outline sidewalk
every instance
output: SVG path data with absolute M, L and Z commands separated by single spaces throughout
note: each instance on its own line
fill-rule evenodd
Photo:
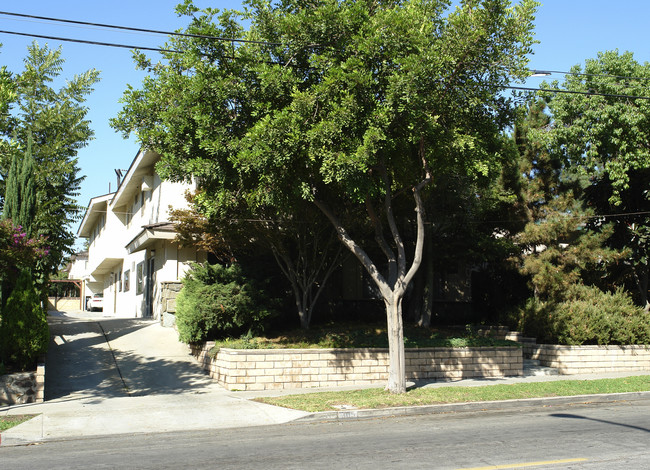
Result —
M 224 389 L 206 375 L 191 356 L 186 345 L 179 342 L 175 330 L 161 327 L 158 322 L 139 319 L 119 319 L 102 317 L 102 313 L 73 312 L 65 314 L 55 313 L 49 316 L 51 339 L 46 360 L 46 399 L 44 403 L 0 407 L 0 415 L 36 414 L 35 418 L 1 433 L 1 445 L 17 445 L 52 439 L 63 439 L 118 434 L 213 429 L 280 424 L 302 417 L 307 413 L 250 401 Z
M 313 414 L 259 403 L 249 400 L 256 397 L 318 392 L 324 389 L 305 389 L 253 392 L 232 392 L 223 388 L 204 374 L 189 352 L 187 347 L 178 341 L 175 330 L 161 327 L 158 322 L 138 319 L 114 319 L 86 312 L 73 312 L 65 314 L 54 313 L 49 318 L 52 339 L 46 362 L 46 399 L 45 403 L 0 407 L 0 415 L 36 414 L 36 418 L 1 433 L 1 445 L 18 445 L 46 440 L 79 438 L 112 434 L 146 433 L 227 428 L 280 424 L 293 421 L 337 419 L 422 413 L 481 410 L 491 408 L 542 406 L 552 401 L 559 403 L 560 399 L 515 400 L 513 404 L 497 402 L 381 410 L 360 410 Z M 648 374 L 648 372 L 617 374 L 598 374 L 574 376 L 531 376 L 416 384 L 427 387 L 456 386 L 475 386 L 537 381 L 594 379 Z M 585 397 L 571 397 L 562 400 L 577 403 L 585 402 Z M 329 391 L 361 388 L 352 386 L 325 389 Z M 624 394 L 630 398 L 650 395 L 650 391 L 642 394 Z M 611 396 L 603 398 L 610 401 L 622 398 Z

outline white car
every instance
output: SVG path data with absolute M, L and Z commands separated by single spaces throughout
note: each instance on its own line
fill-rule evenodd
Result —
M 92 311 L 103 311 L 103 293 L 96 293 L 98 294 L 93 294 L 93 295 L 87 302 L 87 310 Z

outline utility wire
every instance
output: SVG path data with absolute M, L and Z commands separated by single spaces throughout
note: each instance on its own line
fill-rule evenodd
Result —
M 34 34 L 0 30 L 0 33 L 14 35 L 55 40 L 66 42 L 80 43 L 85 44 L 103 46 L 132 49 L 146 50 L 150 51 L 159 52 L 182 53 L 182 51 L 141 46 L 127 45 L 125 44 L 109 43 L 94 41 L 69 38 L 65 38 L 52 36 Z
M 0 11 L 0 14 L 71 23 L 143 32 L 219 40 L 220 41 L 248 43 L 279 46 L 281 43 L 275 43 L 202 35 L 197 35 L 129 27 L 51 18 L 13 13 Z M 156 52 L 175 53 L 183 54 L 183 51 L 142 46 L 103 42 L 61 37 L 1 30 L 0 33 L 27 37 L 31 37 L 100 46 L 143 50 Z M 529 87 L 504 86 L 500 88 L 507 89 L 525 91 L 573 94 L 619 98 L 650 100 L 650 96 L 645 96 L 588 92 L 554 89 L 545 89 Z M 650 79 L 641 77 L 628 77 L 615 75 L 597 74 L 587 74 L 549 70 L 530 70 L 534 73 L 556 73 L 578 75 L 601 76 L 628 79 Z M 268 62 L 275 65 L 284 65 L 278 63 Z M 235 57 L 225 57 L 233 59 Z
M 212 39 L 231 43 L 233 42 L 248 43 L 272 46 L 283 46 L 279 43 L 232 38 L 228 38 L 216 36 L 184 33 L 152 29 L 132 27 L 117 25 L 66 19 L 40 16 L 12 12 L 0 11 L 0 15 L 12 16 L 17 17 L 65 23 L 88 26 L 129 31 L 184 37 Z M 535 69 L 529 71 L 534 74 L 558 74 L 582 76 L 609 77 L 620 79 L 639 80 L 650 80 L 650 77 L 636 77 L 607 74 L 598 74 L 578 72 L 571 72 L 555 70 L 541 70 Z M 115 47 L 132 47 L 126 46 L 116 45 Z M 111 45 L 106 43 L 101 43 L 98 45 Z M 139 49 L 146 49 L 142 47 L 136 47 Z M 21 34 L 19 33 L 7 33 L 10 34 Z
M 64 19 L 31 15 L 1 11 L 0 12 L 1 15 L 14 16 L 19 17 L 66 23 L 98 27 L 112 29 L 159 34 L 183 37 L 199 38 L 212 39 L 227 42 L 237 42 L 276 46 L 280 46 L 280 43 L 270 43 L 270 42 L 221 37 L 215 36 L 184 33 L 172 32 L 160 30 L 149 29 L 106 24 Z
M 507 89 L 529 91 L 556 93 L 573 94 L 585 95 L 590 96 L 599 96 L 619 98 L 637 99 L 650 100 L 650 96 L 638 96 L 634 95 L 614 94 L 603 93 L 582 91 L 576 91 L 556 89 L 547 89 L 527 87 L 509 86 L 504 86 L 501 88 Z

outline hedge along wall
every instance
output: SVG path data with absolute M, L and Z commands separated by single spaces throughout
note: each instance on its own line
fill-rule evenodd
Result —
M 526 345 L 524 354 L 532 359 L 539 360 L 542 365 L 549 367 L 557 368 L 560 374 L 571 374 L 640 371 L 650 371 L 650 346 L 636 345 L 620 346 L 616 345 L 602 346 L 590 345 L 584 346 L 542 345 Z
M 228 390 L 262 390 L 375 384 L 385 382 L 388 378 L 388 349 L 288 349 L 246 350 L 222 348 L 213 359 L 208 353 L 214 346 L 213 341 L 192 346 L 192 353 L 206 371 Z M 427 379 L 452 379 L 513 376 L 523 375 L 523 357 L 521 347 L 507 347 L 445 348 L 406 349 L 407 380 Z

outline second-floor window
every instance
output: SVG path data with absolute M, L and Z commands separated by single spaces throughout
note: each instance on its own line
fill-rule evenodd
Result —
M 137 264 L 136 269 L 136 295 L 139 295 L 143 293 L 143 272 L 144 262 L 141 262 Z

